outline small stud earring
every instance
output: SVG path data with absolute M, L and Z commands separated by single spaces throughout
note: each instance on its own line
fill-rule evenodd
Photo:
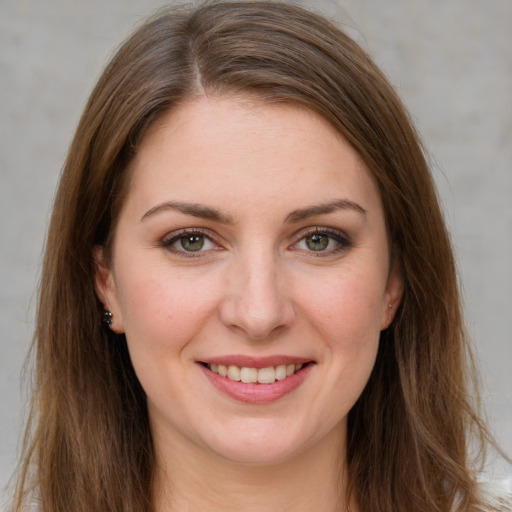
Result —
M 104 324 L 109 325 L 109 326 L 113 324 L 113 315 L 111 311 L 105 310 L 102 315 L 102 320 Z
M 388 304 L 388 308 L 392 309 L 393 305 L 392 307 L 392 304 Z

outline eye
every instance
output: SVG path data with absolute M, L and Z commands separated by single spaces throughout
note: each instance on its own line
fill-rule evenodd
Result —
M 323 251 L 329 248 L 333 244 L 333 240 L 325 234 L 319 233 L 315 233 L 304 238 L 305 244 L 309 250 L 316 251 Z
M 179 248 L 175 246 L 179 245 L 181 249 L 192 252 L 196 252 L 202 250 L 205 245 L 206 239 L 204 235 L 198 234 L 191 234 L 181 237 L 172 245 L 176 248 Z
M 351 246 L 352 244 L 346 235 L 336 230 L 316 228 L 314 231 L 306 232 L 298 242 L 292 248 L 305 251 L 311 253 L 316 253 L 315 256 L 335 254 Z
M 212 240 L 212 239 L 200 231 L 195 231 L 183 230 L 178 233 L 174 233 L 165 238 L 162 242 L 162 245 L 173 252 L 180 255 L 188 257 L 199 255 L 204 252 L 215 249 L 218 247 Z

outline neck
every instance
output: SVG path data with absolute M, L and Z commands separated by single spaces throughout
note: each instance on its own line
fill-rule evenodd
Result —
M 318 510 L 325 512 L 349 511 L 346 501 L 346 485 L 345 446 L 343 437 L 337 429 L 317 444 L 305 450 L 292 460 L 288 460 L 269 465 L 252 465 L 234 462 L 192 446 L 163 446 L 155 438 L 155 444 L 159 458 L 157 465 L 154 494 L 155 498 L 155 512 L 216 511 L 229 512 L 233 511 L 256 512 L 272 510 L 303 512 Z

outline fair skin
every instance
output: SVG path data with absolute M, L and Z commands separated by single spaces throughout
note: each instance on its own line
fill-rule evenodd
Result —
M 134 161 L 129 189 L 116 226 L 111 261 L 104 261 L 101 249 L 97 250 L 96 290 L 106 309 L 113 311 L 113 330 L 125 333 L 134 368 L 145 391 L 157 458 L 155 511 L 191 511 L 344 510 L 345 443 L 348 413 L 362 392 L 374 365 L 381 330 L 389 327 L 402 295 L 401 273 L 391 260 L 384 214 L 377 187 L 355 150 L 324 120 L 306 109 L 288 105 L 267 105 L 250 98 L 200 98 L 182 104 L 159 120 L 145 137 Z

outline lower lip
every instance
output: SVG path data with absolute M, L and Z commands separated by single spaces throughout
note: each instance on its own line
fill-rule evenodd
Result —
M 223 393 L 236 400 L 247 403 L 258 404 L 263 404 L 276 401 L 284 397 L 296 389 L 302 384 L 313 368 L 314 364 L 310 363 L 294 374 L 282 380 L 277 380 L 271 384 L 248 384 L 231 380 L 213 372 L 203 365 L 198 363 L 199 367 L 214 386 Z

